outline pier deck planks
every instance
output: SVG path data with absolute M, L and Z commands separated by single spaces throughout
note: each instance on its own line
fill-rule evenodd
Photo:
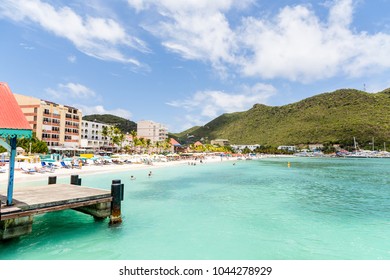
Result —
M 12 218 L 61 210 L 96 204 L 102 202 L 108 202 L 112 200 L 111 191 L 69 184 L 51 184 L 51 185 L 24 187 L 20 187 L 14 190 L 13 197 L 14 206 L 5 206 L 6 194 L 0 192 L 0 198 L 2 203 L 1 208 L 1 220 L 4 220 Z

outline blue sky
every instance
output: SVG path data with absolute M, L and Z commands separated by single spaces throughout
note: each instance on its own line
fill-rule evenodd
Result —
M 8 83 L 13 92 L 36 97 L 80 108 L 84 114 L 114 114 L 134 121 L 151 120 L 163 123 L 173 132 L 179 132 L 195 125 L 203 125 L 223 113 L 247 110 L 257 103 L 275 106 L 284 105 L 321 93 L 343 88 L 354 88 L 374 92 L 390 87 L 390 0 L 326 0 L 322 1 L 252 0 L 159 0 L 113 0 L 68 1 L 52 0 L 2 0 L 0 6 L 1 58 L 0 80 Z

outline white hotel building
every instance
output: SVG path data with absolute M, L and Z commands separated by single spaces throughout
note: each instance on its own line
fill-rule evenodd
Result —
M 163 124 L 155 122 L 148 120 L 144 120 L 137 122 L 137 137 L 140 138 L 150 139 L 152 143 L 160 142 L 164 141 L 169 138 L 168 137 L 168 131 L 166 127 Z
M 103 127 L 111 127 L 111 125 L 90 121 L 81 120 L 81 141 L 80 139 L 81 145 L 80 143 L 81 148 L 88 149 L 98 150 L 102 148 L 104 149 L 110 147 L 110 139 L 111 138 L 102 136 L 102 133 Z

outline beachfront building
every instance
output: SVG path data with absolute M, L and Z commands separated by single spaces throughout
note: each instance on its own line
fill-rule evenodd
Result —
M 168 138 L 168 131 L 166 127 L 163 124 L 155 122 L 148 120 L 143 120 L 138 122 L 137 123 L 137 137 L 140 138 L 150 139 L 150 140 L 153 145 L 154 143 L 166 141 Z
M 317 144 L 310 144 L 308 145 L 309 149 L 309 150 L 314 151 L 321 151 L 324 147 L 324 145 L 319 143 L 315 143 Z
M 278 150 L 283 150 L 291 152 L 294 152 L 298 149 L 294 146 L 289 146 L 283 145 L 285 146 L 278 146 Z
M 231 145 L 232 149 L 236 152 L 241 152 L 245 149 L 247 148 L 248 149 L 253 152 L 254 151 L 258 148 L 262 147 L 258 144 L 254 144 L 252 145 Z
M 225 139 L 214 139 L 216 140 L 211 140 L 211 145 L 218 145 L 222 147 L 227 146 L 229 146 L 229 140 Z
M 77 149 L 80 145 L 80 129 L 82 114 L 81 110 L 70 106 L 63 105 L 33 97 L 17 94 L 13 94 L 32 129 L 38 139 L 47 143 L 49 150 L 58 149 Z
M 103 127 L 111 127 L 111 125 L 92 121 L 81 120 L 81 138 L 80 143 L 80 147 L 88 150 L 92 150 L 96 151 L 110 149 L 112 146 L 110 137 L 102 135 Z

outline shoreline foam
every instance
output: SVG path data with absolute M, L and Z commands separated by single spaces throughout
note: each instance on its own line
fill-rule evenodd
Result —
M 55 169 L 54 172 L 49 172 L 47 171 L 43 173 L 37 172 L 30 174 L 25 173 L 20 169 L 15 169 L 14 176 L 14 183 L 21 183 L 25 182 L 38 181 L 46 179 L 51 176 L 56 176 L 59 178 L 67 177 L 71 175 L 81 175 L 86 174 L 90 175 L 94 174 L 111 173 L 126 171 L 139 170 L 160 168 L 165 167 L 171 167 L 179 165 L 186 165 L 190 162 L 195 162 L 199 163 L 199 160 L 186 160 L 179 160 L 164 162 L 155 162 L 151 165 L 142 163 L 122 164 L 113 164 L 115 163 L 104 165 L 90 165 L 82 166 L 82 169 L 76 168 L 69 168 L 69 169 L 61 167 Z M 6 165 L 7 172 L 3 173 L 0 173 L 0 189 L 6 189 L 9 175 L 8 168 Z M 220 162 L 221 160 L 220 157 L 208 157 L 202 160 L 205 163 L 216 162 Z M 225 159 L 225 157 L 222 161 L 226 161 L 230 160 L 234 161 L 237 158 L 233 158 Z

